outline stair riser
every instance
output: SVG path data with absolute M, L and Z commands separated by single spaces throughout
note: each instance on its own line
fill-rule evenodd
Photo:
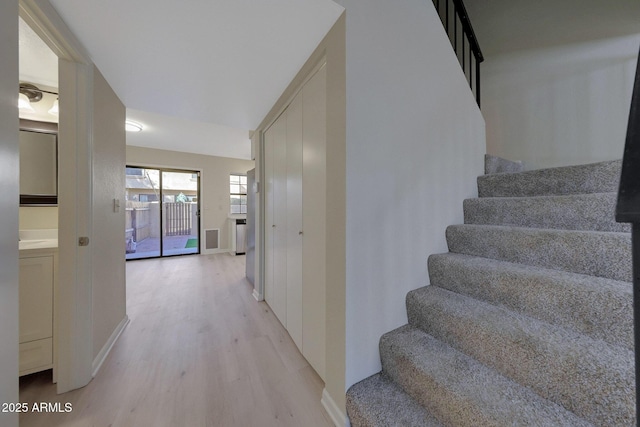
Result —
M 621 345 L 633 350 L 633 325 L 632 288 L 629 283 L 594 277 L 525 266 L 482 258 L 453 254 L 439 254 L 428 257 L 430 284 L 461 294 L 504 307 L 510 310 L 579 332 L 615 345 Z
M 621 161 L 612 161 L 593 164 L 546 169 L 516 173 L 508 173 L 485 175 L 477 178 L 479 197 L 517 197 L 576 194 L 617 192 L 621 167 Z
M 534 390 L 542 396 L 565 407 L 579 416 L 599 425 L 632 425 L 635 418 L 635 396 L 633 354 L 630 350 L 610 346 L 602 342 L 522 316 L 433 286 L 408 293 L 407 306 L 409 323 L 517 382 Z
M 383 348 L 380 353 L 383 360 L 383 371 L 392 377 L 412 396 L 446 425 L 465 427 L 472 427 L 498 425 L 487 412 L 485 408 L 460 399 L 445 385 L 438 383 L 433 377 L 410 366 L 408 359 L 399 357 L 394 357 L 391 352 Z
M 590 275 L 624 281 L 632 282 L 631 243 L 630 233 L 609 233 L 535 229 L 489 226 L 467 225 L 455 225 L 447 228 L 446 234 L 448 246 L 451 252 L 501 260 L 552 269 Z
M 531 391 L 518 385 L 469 357 L 455 350 L 443 343 L 413 328 L 404 327 L 384 335 L 380 342 L 380 348 L 383 371 L 403 388 L 407 393 L 424 406 L 445 425 L 474 427 L 481 426 L 530 425 L 579 426 L 588 424 L 563 408 L 543 399 Z
M 522 227 L 619 232 L 630 232 L 630 225 L 615 222 L 615 208 L 617 200 L 617 193 L 600 193 L 589 195 L 545 197 L 509 198 L 487 198 L 469 199 L 464 201 L 464 224 L 508 225 Z
M 489 174 L 509 172 L 509 173 L 518 172 L 522 172 L 524 168 L 521 161 L 513 161 L 494 156 L 489 155 L 485 153 L 485 174 Z

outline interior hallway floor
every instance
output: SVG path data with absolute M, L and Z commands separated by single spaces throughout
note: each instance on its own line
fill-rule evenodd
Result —
M 264 302 L 256 302 L 251 293 L 253 288 L 244 277 L 244 257 L 219 254 L 127 262 L 127 310 L 130 321 L 96 377 L 84 388 L 56 396 L 50 371 L 22 377 L 20 387 L 20 402 L 68 402 L 73 405 L 73 412 L 48 414 L 34 413 L 21 414 L 20 426 L 118 427 L 299 426 L 333 426 L 320 402 L 323 382 L 302 356 L 285 330 Z

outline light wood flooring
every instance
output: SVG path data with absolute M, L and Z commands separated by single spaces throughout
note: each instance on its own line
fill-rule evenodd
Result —
M 66 414 L 49 414 L 29 413 L 21 415 L 20 426 L 118 427 L 283 426 L 333 426 L 321 403 L 322 381 L 302 356 L 285 330 L 265 303 L 255 301 L 251 294 L 253 288 L 244 278 L 244 257 L 219 254 L 127 262 L 127 310 L 130 322 L 94 380 L 84 388 L 56 396 L 50 372 L 21 378 L 20 402 L 71 402 L 74 410 Z

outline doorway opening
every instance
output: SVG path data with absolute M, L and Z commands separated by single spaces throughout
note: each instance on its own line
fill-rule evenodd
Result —
M 126 175 L 126 260 L 193 254 L 200 254 L 200 171 L 142 167 L 128 164 L 125 171 Z
M 57 331 L 58 313 L 54 306 L 58 291 L 58 113 L 58 57 L 35 30 L 21 17 L 17 17 L 19 33 L 19 96 L 18 115 L 20 119 L 19 150 L 20 182 L 19 233 L 19 376 L 23 377 L 41 371 L 51 371 L 52 382 L 57 382 L 58 365 L 57 342 L 59 335 Z

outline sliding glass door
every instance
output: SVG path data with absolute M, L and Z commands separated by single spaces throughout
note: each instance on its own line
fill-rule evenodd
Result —
M 195 254 L 199 253 L 199 173 L 189 171 L 173 171 L 161 170 L 161 190 L 163 203 L 162 204 L 162 256 L 172 255 Z
M 200 207 L 199 203 L 200 185 L 199 172 L 193 171 L 127 166 L 126 171 L 126 259 L 135 259 L 200 253 Z
M 157 257 L 161 255 L 160 222 L 160 170 L 132 167 L 126 167 L 126 224 L 125 228 L 126 244 L 126 259 Z

